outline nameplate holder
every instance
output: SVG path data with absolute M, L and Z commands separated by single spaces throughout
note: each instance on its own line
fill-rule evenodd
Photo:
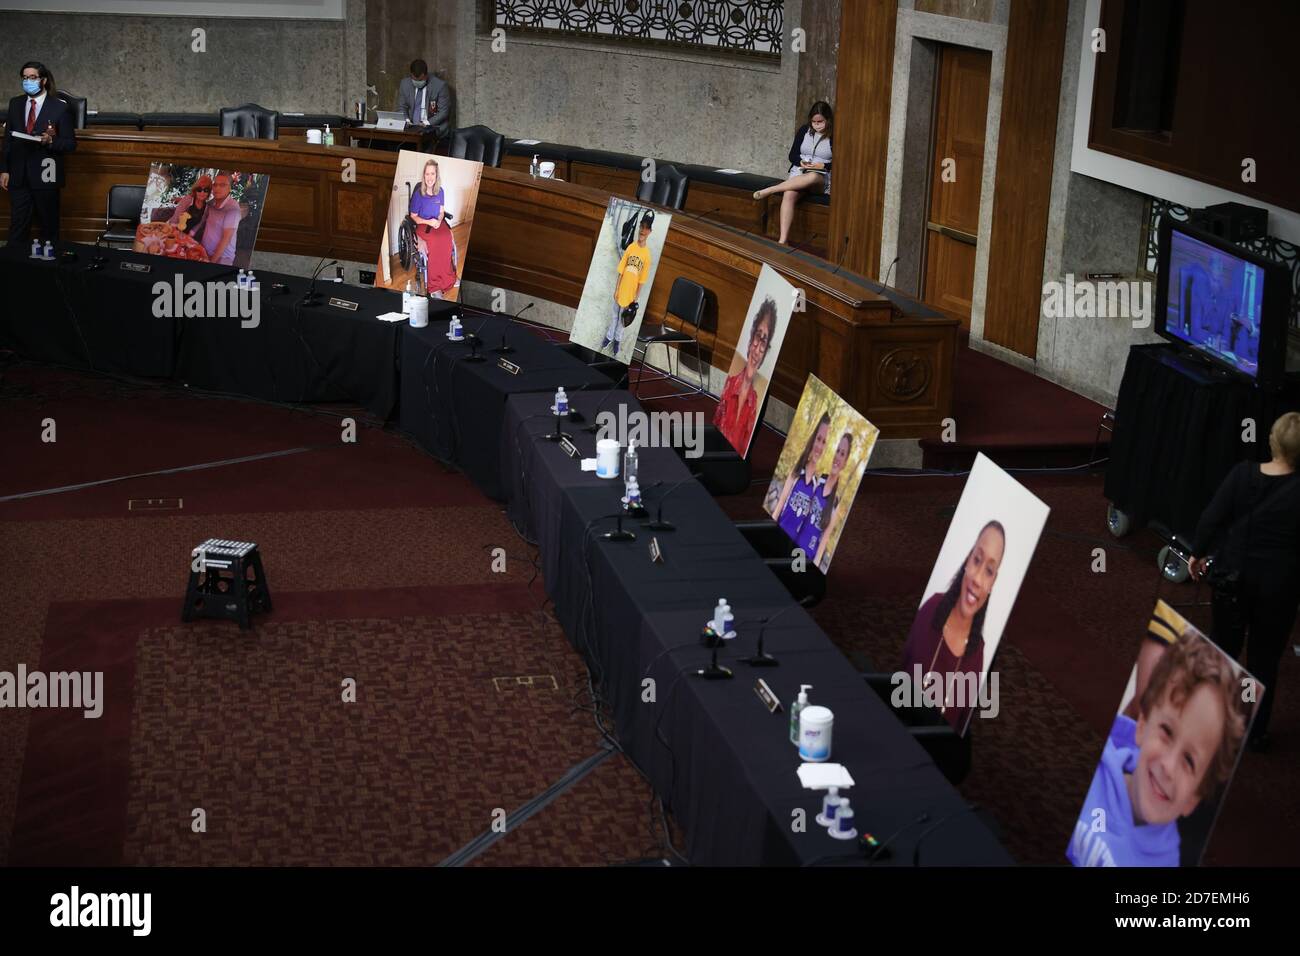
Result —
M 329 300 L 329 305 L 342 309 L 350 311 L 357 311 L 359 303 L 351 301 L 332 297 Z
M 652 563 L 664 563 L 662 549 L 656 537 L 652 537 L 649 547 L 650 555 Z
M 521 367 L 518 365 L 504 358 L 499 358 L 498 361 L 497 366 L 502 369 L 513 375 L 518 375 L 521 371 Z
M 125 271 L 144 274 L 150 273 L 153 267 L 149 264 L 126 261 L 121 261 L 119 265 L 120 269 Z
M 781 711 L 781 703 L 769 686 L 762 678 L 756 680 L 754 688 L 756 694 L 770 712 L 774 714 Z
M 569 458 L 576 458 L 580 456 L 580 452 L 570 439 L 565 438 L 560 441 L 560 448 Z

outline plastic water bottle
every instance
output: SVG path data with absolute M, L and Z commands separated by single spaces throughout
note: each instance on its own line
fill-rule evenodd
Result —
M 31 257 L 38 258 L 42 256 L 41 244 L 39 239 L 32 239 Z
M 46 240 L 44 247 L 44 258 L 49 259 L 53 258 L 53 246 L 52 241 Z
M 734 614 L 732 609 L 728 603 L 724 599 L 722 603 L 724 608 L 722 619 L 722 629 L 720 633 L 724 640 L 729 635 L 734 634 Z
M 554 402 L 556 414 L 562 416 L 568 414 L 569 408 L 567 396 L 563 387 L 559 387 L 556 393 Z
M 641 496 L 638 483 L 634 476 L 626 483 L 626 493 L 624 501 L 626 510 L 634 510 L 641 507 Z
M 250 291 L 259 287 L 253 271 L 250 267 L 246 277 L 246 286 Z
M 246 271 L 241 268 L 238 273 L 237 284 L 238 289 L 243 290 L 248 287 L 248 277 Z

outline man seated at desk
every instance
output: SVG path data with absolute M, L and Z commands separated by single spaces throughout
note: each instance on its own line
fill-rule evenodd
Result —
M 419 58 L 410 64 L 410 74 L 400 82 L 396 111 L 404 114 L 411 125 L 418 127 L 429 127 L 437 139 L 441 140 L 448 133 L 449 109 L 449 91 L 446 83 L 430 74 L 426 62 Z

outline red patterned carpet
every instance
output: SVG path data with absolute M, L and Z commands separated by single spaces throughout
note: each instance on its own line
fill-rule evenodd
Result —
M 355 445 L 340 442 L 340 409 L 295 410 L 112 383 L 48 370 L 10 368 L 0 396 L 0 439 L 7 452 L 0 497 L 76 482 L 292 449 L 308 450 L 234 465 L 123 481 L 74 492 L 0 502 L 0 668 L 104 670 L 106 704 L 99 721 L 58 710 L 0 710 L 0 859 L 10 863 L 432 865 L 489 831 L 497 809 L 514 812 L 603 746 L 586 695 L 586 671 L 549 614 L 527 550 L 496 505 L 401 437 L 360 424 Z M 974 770 L 962 790 L 992 812 L 1012 853 L 1025 863 L 1058 864 L 1157 591 L 1156 538 L 1142 533 L 1120 542 L 1105 535 L 1101 476 L 1021 475 L 1053 512 L 999 654 L 1002 713 L 974 728 Z M 891 668 L 963 484 L 959 478 L 868 477 L 837 553 L 828 596 L 814 615 L 849 658 Z M 663 855 L 662 822 L 647 785 L 617 754 L 472 860 L 474 865 L 604 865 Z M 1300 660 L 1287 656 L 1274 717 L 1274 751 L 1245 756 L 1206 857 L 1216 863 L 1300 863 L 1300 809 L 1287 797 L 1300 782 Z M 227 623 L 178 623 L 190 548 L 208 536 L 255 539 L 263 551 L 276 609 L 246 635 Z M 130 512 L 129 499 L 182 497 L 181 511 Z M 720 500 L 737 517 L 756 517 L 760 484 L 751 495 Z M 771 467 L 780 440 L 763 435 L 755 477 Z M 45 418 L 57 421 L 57 443 L 39 441 Z M 1106 549 L 1107 573 L 1091 572 L 1094 547 Z M 492 571 L 491 548 L 508 553 L 506 572 Z M 342 702 L 343 679 L 356 680 L 356 703 Z M 192 831 L 194 809 L 204 810 L 206 833 Z M 1191 601 L 1191 589 L 1167 586 L 1176 601 Z

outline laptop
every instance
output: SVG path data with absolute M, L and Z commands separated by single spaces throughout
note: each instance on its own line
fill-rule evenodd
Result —
M 407 124 L 407 118 L 405 114 L 401 112 L 376 110 L 377 121 L 375 126 L 380 129 L 403 130 Z

